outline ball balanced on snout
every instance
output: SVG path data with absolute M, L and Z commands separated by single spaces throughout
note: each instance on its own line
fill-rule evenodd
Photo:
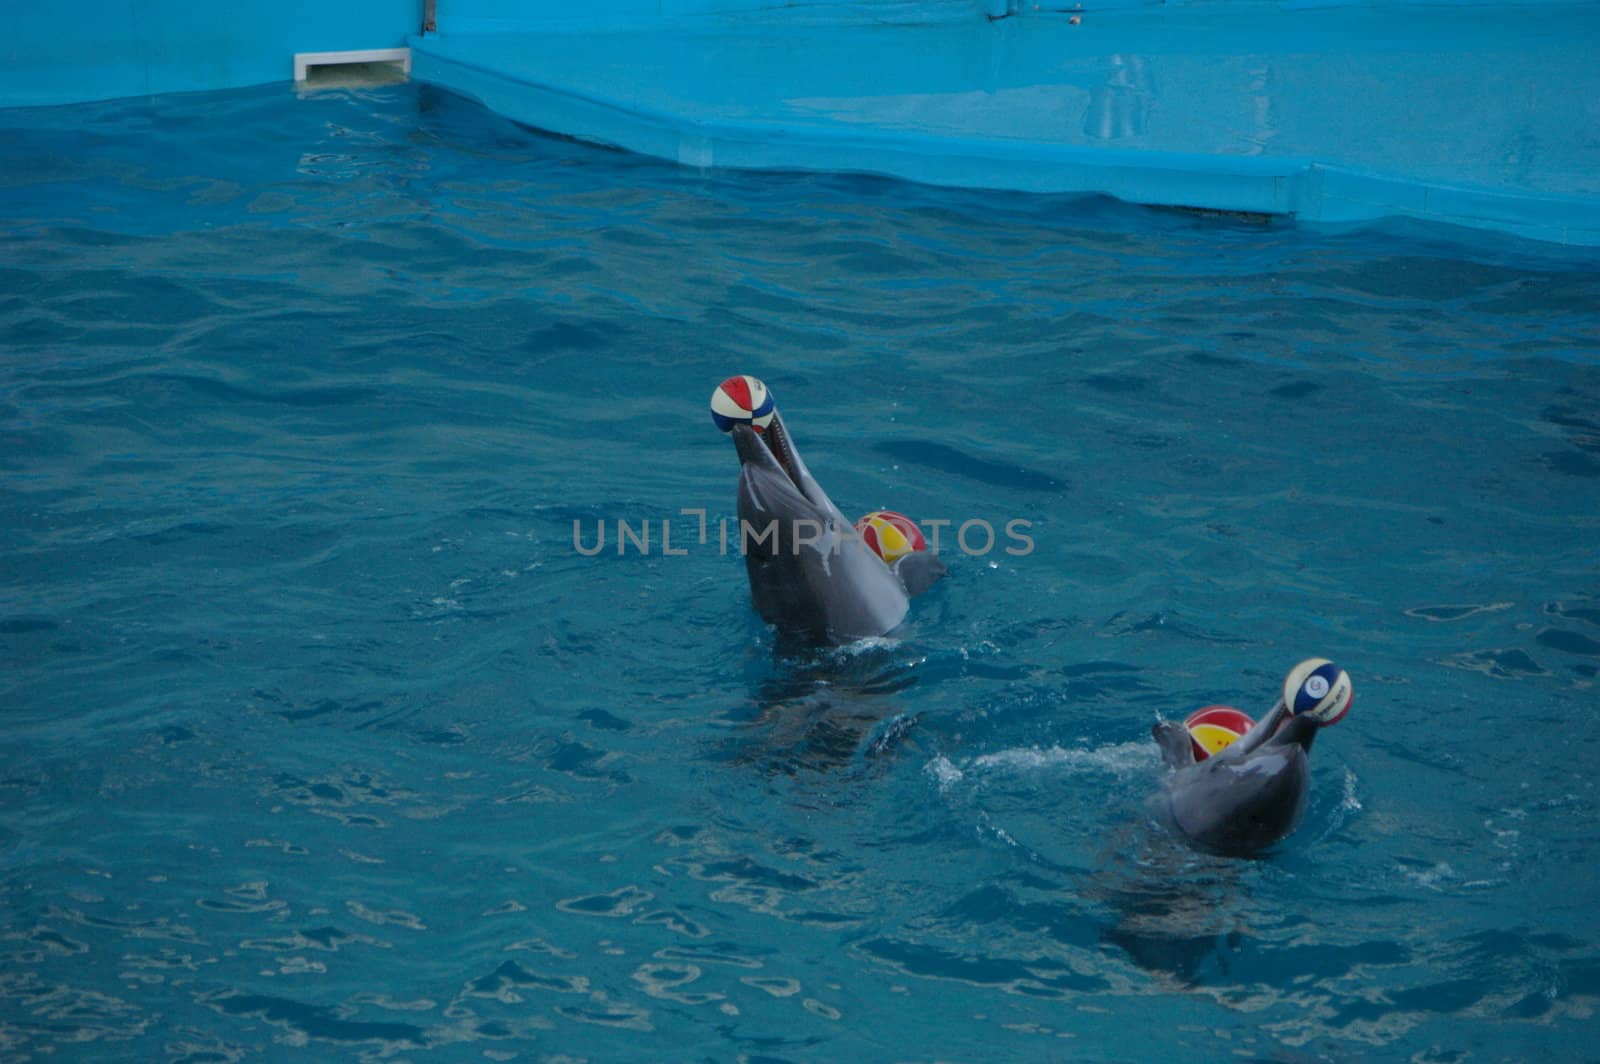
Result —
M 736 424 L 748 424 L 757 432 L 762 432 L 771 424 L 775 411 L 774 398 L 763 382 L 753 376 L 739 375 L 725 379 L 713 392 L 710 402 L 711 416 L 719 431 L 730 432 Z

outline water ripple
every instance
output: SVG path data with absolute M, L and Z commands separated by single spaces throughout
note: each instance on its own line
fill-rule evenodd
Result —
M 1321 231 L 1140 210 L 1102 200 L 931 189 L 848 175 L 697 172 L 541 136 L 425 85 L 295 95 L 281 87 L 0 113 L 0 339 L 0 744 L 0 1056 L 233 1061 L 300 1051 L 318 1058 L 1028 1059 L 1576 1057 L 1585 1054 L 1600 991 L 1591 888 L 1600 620 L 1593 486 L 1600 457 L 1600 278 L 1592 254 L 1414 225 Z M 736 458 L 704 418 L 705 394 L 732 371 L 768 378 L 810 466 L 849 515 L 887 506 L 930 520 L 1028 521 L 1029 553 L 942 546 L 951 571 L 892 636 L 823 652 L 786 647 L 753 616 L 739 558 L 718 550 L 716 524 L 733 516 Z M 1354 711 L 1316 744 L 1308 815 L 1296 836 L 1258 862 L 1207 859 L 1170 838 L 1149 802 L 1162 776 L 1149 725 L 1219 701 L 1263 712 L 1290 664 L 1312 653 L 1337 658 L 1356 678 Z M 572 529 L 651 521 L 651 548 L 577 554 Z

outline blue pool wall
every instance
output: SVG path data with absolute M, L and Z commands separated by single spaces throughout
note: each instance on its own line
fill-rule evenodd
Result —
M 908 23 L 978 18 L 993 4 L 1003 11 L 1008 0 L 857 0 L 797 4 L 792 0 L 615 0 L 604 5 L 579 5 L 543 0 L 442 0 L 436 13 L 440 33 L 531 32 L 544 27 L 588 25 L 604 28 L 720 16 L 733 17 L 778 13 L 787 21 L 805 21 L 849 25 L 863 21 Z
M 755 68 L 749 89 L 772 106 L 758 121 L 735 121 L 717 110 L 718 91 L 741 85 L 728 71 L 721 34 L 778 48 L 803 36 L 842 46 L 810 52 L 848 65 L 818 71 L 867 81 L 856 96 L 874 100 L 891 65 L 915 93 L 950 81 L 952 53 L 922 48 L 929 27 L 955 30 L 980 50 L 1026 25 L 1064 27 L 1073 0 L 616 0 L 602 5 L 538 0 L 438 0 L 437 32 L 421 36 L 424 0 L 73 0 L 14 9 L 0 51 L 0 109 L 286 83 L 296 53 L 412 46 L 415 76 L 476 99 L 517 122 L 697 166 L 861 171 L 933 183 L 1025 191 L 1106 194 L 1134 202 L 1275 215 L 1340 225 L 1399 215 L 1600 248 L 1600 198 L 1592 186 L 1597 75 L 1580 59 L 1600 35 L 1594 7 L 1554 0 L 1082 0 L 1089 10 L 1125 9 L 1096 27 L 1124 26 L 1123 49 L 1188 54 L 1183 25 L 1206 30 L 1209 57 L 1257 52 L 1338 60 L 1340 49 L 1371 50 L 1376 74 L 1351 86 L 1311 85 L 1335 135 L 1355 118 L 1364 144 L 1380 131 L 1397 140 L 1397 156 L 1370 170 L 1337 143 L 1268 154 L 1211 146 L 1065 144 L 1000 135 L 988 124 L 967 137 L 847 122 L 791 122 L 789 95 L 807 95 Z M 1480 71 L 1460 112 L 1499 118 L 1504 143 L 1485 149 L 1475 131 L 1448 147 L 1517 165 L 1542 165 L 1557 181 L 1457 182 L 1406 166 L 1407 134 L 1422 118 L 1403 77 L 1385 78 L 1382 64 L 1389 53 L 1472 59 Z M 632 31 L 638 60 L 619 69 L 636 72 L 664 55 L 678 60 L 659 83 L 560 84 L 538 54 L 579 45 L 595 57 L 584 71 L 618 67 L 611 30 Z M 1307 25 L 1305 9 L 1343 9 L 1344 39 L 1286 39 L 1263 28 L 1275 22 Z M 896 34 L 896 65 L 881 56 L 857 66 L 863 37 L 903 27 L 919 35 Z M 1220 84 L 1195 96 L 1208 106 L 1256 102 L 1252 89 Z M 1538 93 L 1538 122 L 1520 121 L 1529 93 Z M 1558 62 L 1542 69 L 1552 41 L 1560 41 Z M 750 100 L 740 99 L 729 113 L 751 111 Z M 996 13 L 1021 17 L 988 25 Z
M 7 5 L 5 42 L 0 43 L 0 107 L 49 105 L 177 92 L 227 89 L 291 80 L 294 53 L 400 47 L 421 25 L 423 0 L 75 0 L 47 2 Z
M 421 28 L 424 0 L 221 0 L 74 0 L 68 3 L 13 5 L 7 13 L 7 33 L 0 45 L 0 108 L 60 104 L 174 92 L 228 89 L 290 80 L 294 53 L 399 47 Z M 439 0 L 437 18 L 441 33 L 516 32 L 557 25 L 637 23 L 700 16 L 778 16 L 847 25 L 856 22 L 961 20 L 1011 10 L 1027 16 L 1034 5 L 1026 0 L 853 0 L 841 3 L 796 4 L 791 0 L 614 0 L 604 5 L 580 5 L 560 0 Z M 1341 7 L 1385 8 L 1513 6 L 1527 8 L 1571 6 L 1569 0 L 1272 0 L 1093 0 L 1092 7 Z M 1044 7 L 1071 6 L 1064 0 Z
M 1574 0 L 849 0 L 797 3 L 793 0 L 618 0 L 602 5 L 580 5 L 560 0 L 439 0 L 437 22 L 440 33 L 530 32 L 545 27 L 587 25 L 605 28 L 701 17 L 777 14 L 787 21 L 833 22 L 845 26 L 862 22 L 921 23 L 979 17 L 1030 16 L 1037 5 L 1046 14 L 1079 4 L 1092 10 L 1176 8 L 1299 9 L 1338 7 L 1377 9 L 1476 7 L 1520 8 L 1571 7 Z
M 991 8 L 997 0 L 821 0 L 802 4 L 791 0 L 617 0 L 601 5 L 579 5 L 561 0 L 440 0 L 436 17 L 441 31 L 524 30 L 541 24 L 745 13 L 782 9 L 787 15 L 809 15 L 821 21 L 832 17 L 849 23 L 862 17 L 916 20 L 938 17 L 961 18 Z M 1202 8 L 1278 8 L 1291 10 L 1328 7 L 1356 7 L 1372 9 L 1434 7 L 1570 7 L 1574 0 L 1048 0 L 1011 0 L 1010 8 L 1023 16 L 1031 12 L 1036 1 L 1044 9 L 1071 9 L 1076 1 L 1093 10 L 1185 7 Z M 1007 0 L 998 0 L 1002 10 Z
M 0 107 L 58 104 L 175 92 L 225 89 L 290 80 L 295 52 L 354 50 L 401 46 L 422 24 L 421 0 L 71 0 L 68 3 L 8 4 L 6 37 L 0 44 Z M 438 22 L 441 32 L 517 31 L 555 24 L 635 22 L 697 16 L 761 15 L 770 12 L 817 21 L 920 21 L 971 18 L 1012 9 L 1027 15 L 1033 3 L 1014 0 L 854 0 L 844 3 L 795 4 L 792 0 L 615 0 L 603 5 L 580 5 L 561 0 L 438 0 Z M 1175 6 L 1288 7 L 1355 6 L 1373 8 L 1476 6 L 1559 7 L 1568 0 L 1374 0 L 1092 0 L 1093 8 Z

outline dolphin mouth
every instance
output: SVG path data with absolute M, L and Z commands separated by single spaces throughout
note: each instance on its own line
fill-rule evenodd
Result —
M 1308 754 L 1320 727 L 1318 723 L 1306 717 L 1285 714 L 1266 741 L 1266 745 L 1300 745 Z
M 801 469 L 794 447 L 780 417 L 775 416 L 763 432 L 744 425 L 736 425 L 732 431 L 741 462 L 744 466 L 753 462 L 765 466 L 769 458 L 802 496 L 806 495 Z
M 804 491 L 794 449 L 780 417 L 775 417 L 761 437 L 770 452 L 798 490 Z

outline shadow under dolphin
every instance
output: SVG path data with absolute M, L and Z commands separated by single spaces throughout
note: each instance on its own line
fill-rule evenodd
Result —
M 1121 838 L 1121 851 L 1111 852 L 1085 893 L 1110 914 L 1113 922 L 1101 930 L 1100 942 L 1115 948 L 1146 973 L 1185 989 L 1209 982 L 1226 982 L 1234 959 L 1247 947 L 1250 935 L 1244 919 L 1236 864 L 1199 855 L 1169 836 L 1160 838 L 1153 832 L 1140 839 Z
M 714 759 L 736 764 L 755 764 L 767 775 L 869 771 L 894 756 L 917 727 L 921 715 L 907 711 L 900 697 L 919 682 L 915 661 L 908 661 L 897 644 L 883 642 L 846 648 L 808 646 L 774 653 L 770 672 L 752 688 L 750 701 L 726 719 L 736 728 L 715 746 Z

